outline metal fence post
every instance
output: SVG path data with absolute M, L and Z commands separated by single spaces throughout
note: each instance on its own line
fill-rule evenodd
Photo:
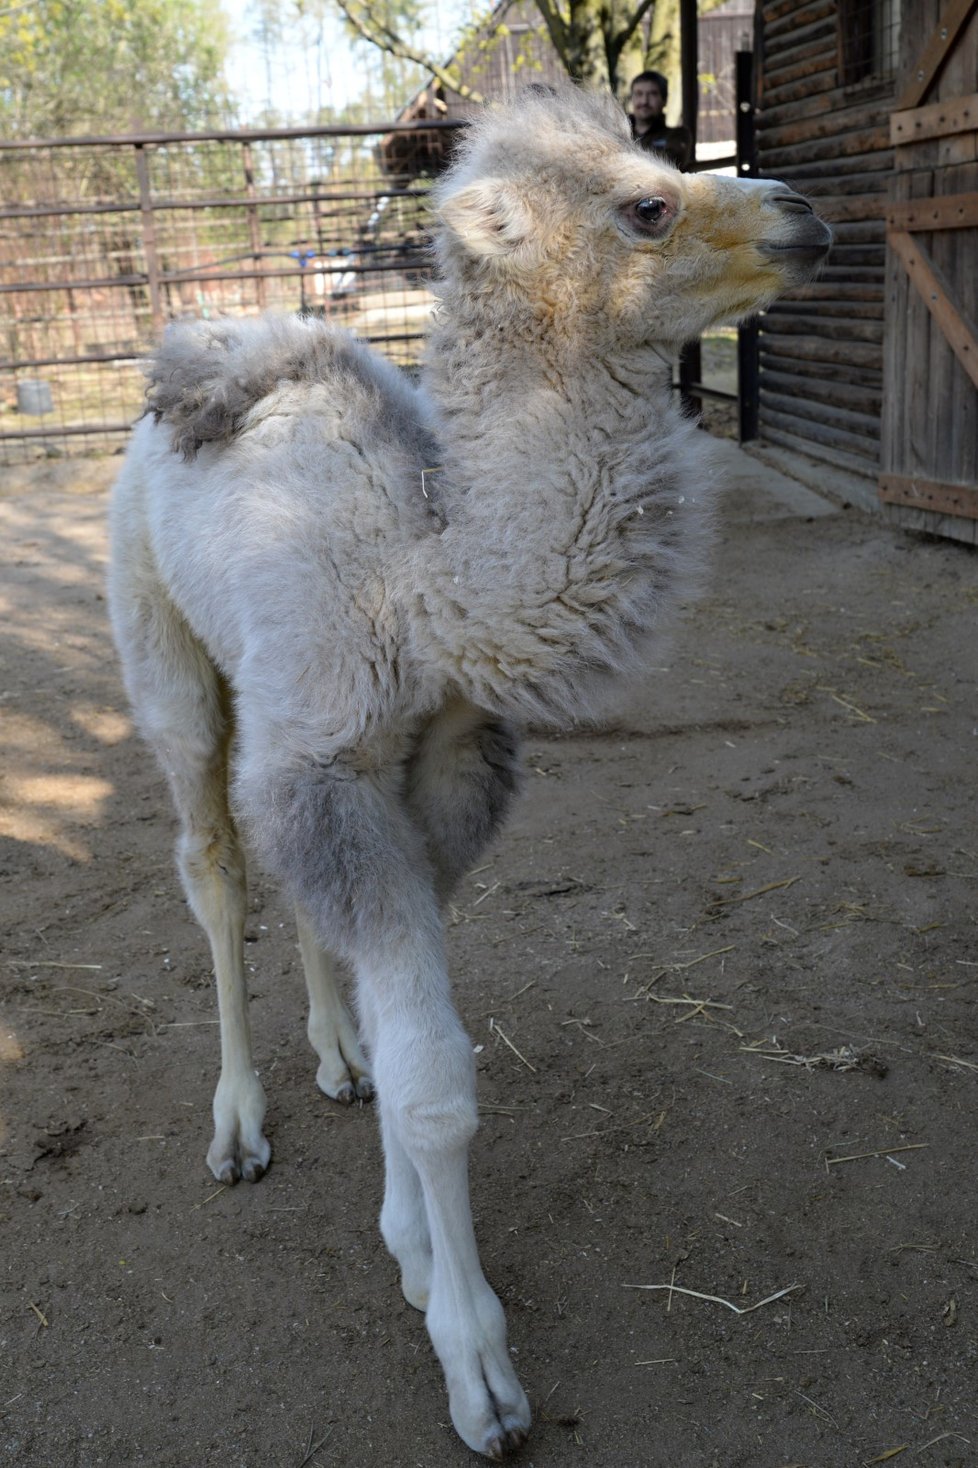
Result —
M 135 162 L 139 191 L 141 224 L 153 331 L 157 336 L 162 332 L 164 320 L 160 282 L 160 269 L 148 165 L 144 144 L 135 143 Z
M 256 293 L 259 307 L 264 310 L 267 304 L 266 283 L 261 273 L 262 263 L 262 249 L 261 232 L 257 206 L 257 194 L 255 186 L 253 157 L 250 142 L 244 141 L 242 145 L 242 156 L 246 193 L 249 202 L 246 207 L 246 211 L 250 242 L 256 274 Z

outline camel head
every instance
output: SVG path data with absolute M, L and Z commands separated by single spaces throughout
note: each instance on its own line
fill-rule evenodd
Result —
M 832 234 L 803 197 L 778 181 L 733 179 L 709 174 L 684 174 L 641 150 L 630 138 L 627 120 L 615 101 L 568 87 L 557 92 L 531 91 L 518 104 L 489 113 L 471 128 L 437 193 L 437 248 L 447 299 L 455 287 L 483 306 L 498 326 L 532 321 L 534 333 L 579 340 L 584 351 L 615 343 L 630 348 L 658 343 L 677 344 L 715 326 L 745 319 L 813 276 L 828 251 Z

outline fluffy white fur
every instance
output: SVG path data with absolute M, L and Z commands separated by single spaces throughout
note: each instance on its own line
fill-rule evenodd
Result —
M 467 1147 L 477 1125 L 472 1050 L 451 1002 L 439 906 L 495 830 L 517 783 L 516 728 L 529 717 L 565 724 L 600 707 L 612 680 L 642 663 L 663 620 L 691 592 L 716 483 L 708 439 L 680 415 L 669 390 L 666 354 L 689 335 L 756 310 L 811 273 L 827 246 L 827 230 L 785 186 L 681 175 L 635 148 L 615 105 L 570 91 L 488 114 L 471 132 L 437 195 L 440 298 L 420 388 L 345 334 L 319 322 L 280 318 L 173 326 L 150 369 L 149 414 L 138 428 L 113 498 L 111 609 L 128 688 L 143 732 L 162 760 L 181 820 L 178 861 L 190 903 L 212 942 L 221 1020 L 222 1061 L 208 1161 L 218 1179 L 258 1178 L 269 1162 L 262 1087 L 254 1071 L 242 957 L 245 881 L 239 826 L 296 903 L 320 1087 L 341 1101 L 378 1092 L 387 1169 L 381 1232 L 401 1266 L 403 1291 L 426 1317 L 447 1380 L 453 1421 L 468 1446 L 495 1458 L 524 1441 L 530 1412 L 509 1357 L 502 1311 L 480 1268 L 468 1204 Z M 335 983 L 336 961 L 353 970 L 369 1065 Z

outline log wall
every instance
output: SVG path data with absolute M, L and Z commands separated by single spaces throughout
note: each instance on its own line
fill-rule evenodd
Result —
M 758 98 L 757 133 L 760 175 L 780 178 L 808 196 L 834 230 L 834 245 L 816 282 L 776 304 L 762 318 L 760 336 L 760 432 L 763 439 L 875 479 L 879 469 L 885 278 L 885 211 L 893 164 L 888 124 L 896 87 L 893 78 L 844 85 L 839 0 L 760 0 L 757 16 Z

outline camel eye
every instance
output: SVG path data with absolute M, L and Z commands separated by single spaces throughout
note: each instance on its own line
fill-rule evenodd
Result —
M 666 208 L 666 201 L 659 197 L 650 197 L 638 201 L 635 205 L 635 212 L 639 220 L 645 224 L 654 224 L 659 222 Z
M 647 238 L 653 239 L 662 237 L 668 230 L 675 217 L 676 205 L 664 196 L 645 196 L 626 205 L 622 211 L 623 218 L 632 229 Z

